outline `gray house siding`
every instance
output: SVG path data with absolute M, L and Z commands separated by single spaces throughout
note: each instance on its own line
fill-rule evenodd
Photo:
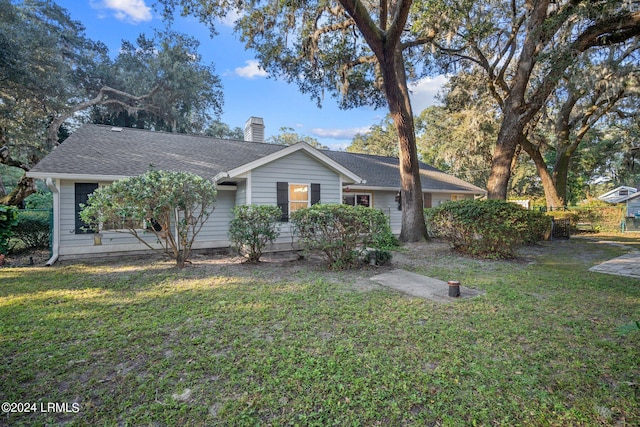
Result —
M 299 151 L 257 168 L 251 171 L 251 204 L 277 205 L 277 182 L 286 182 L 290 184 L 320 184 L 320 203 L 328 204 L 333 203 L 341 203 L 341 185 L 339 175 L 335 172 L 303 152 Z M 290 243 L 292 239 L 292 232 L 289 222 L 281 223 L 280 236 L 275 243 Z
M 277 201 L 276 188 L 277 182 L 286 182 L 294 184 L 304 184 L 319 183 L 321 187 L 321 194 L 320 203 L 341 203 L 341 193 L 339 175 L 305 153 L 299 151 L 268 164 L 257 168 L 251 172 L 251 183 L 252 187 L 251 200 L 253 204 L 263 204 L 276 205 Z
M 401 220 L 402 212 L 397 209 L 398 204 L 395 200 L 396 195 L 396 191 L 372 191 L 373 204 L 373 208 L 381 210 L 389 219 L 389 224 L 393 233 L 399 236 L 401 229 Z M 368 191 L 364 190 L 361 192 L 365 193 Z
M 627 217 L 640 217 L 640 197 L 636 197 L 632 199 L 627 201 Z
M 60 185 L 60 243 L 59 252 L 61 257 L 105 253 L 124 250 L 129 251 L 143 250 L 148 249 L 134 237 L 127 233 L 111 231 L 107 231 L 100 233 L 101 239 L 101 244 L 97 245 L 94 239 L 97 235 L 93 233 L 82 233 L 76 232 L 76 208 L 75 187 L 76 181 L 61 180 Z M 152 244 L 155 240 L 155 236 L 150 235 L 147 241 Z M 100 182 L 99 185 L 108 185 L 110 182 Z M 92 181 L 86 180 L 82 183 L 89 183 Z
M 237 183 L 237 188 L 235 194 L 235 204 L 238 205 L 243 205 L 247 204 L 247 185 L 246 181 L 242 181 Z
M 59 254 L 62 259 L 86 255 L 96 255 L 134 251 L 144 251 L 149 249 L 136 238 L 127 232 L 120 232 L 105 230 L 98 235 L 94 233 L 80 233 L 76 232 L 75 214 L 76 210 L 75 195 L 75 181 L 62 180 L 60 187 L 60 241 Z M 221 190 L 217 192 L 215 209 L 199 233 L 194 244 L 194 249 L 224 247 L 229 246 L 228 233 L 228 225 L 236 198 L 236 191 Z M 158 240 L 154 234 L 148 233 L 144 238 L 150 245 L 160 247 L 154 243 Z M 99 236 L 100 244 L 96 244 L 95 237 Z M 99 185 L 108 185 L 110 182 L 100 182 Z M 83 183 L 89 183 L 86 179 Z
M 215 208 L 207 221 L 203 226 L 194 243 L 193 248 L 197 249 L 202 248 L 217 248 L 229 246 L 228 234 L 229 222 L 232 217 L 232 212 L 235 205 L 236 197 L 236 191 L 230 190 L 218 190 L 216 197 Z
M 105 185 L 117 177 L 138 175 L 147 171 L 151 162 L 160 170 L 186 170 L 211 180 L 221 180 L 216 209 L 199 235 L 194 247 L 201 248 L 228 246 L 228 224 L 234 205 L 265 204 L 283 207 L 285 213 L 291 205 L 290 184 L 309 184 L 309 203 L 343 203 L 343 193 L 363 191 L 371 196 L 358 199 L 357 203 L 371 206 L 384 212 L 394 232 L 400 233 L 402 212 L 397 209 L 396 194 L 401 185 L 398 159 L 360 154 L 317 150 L 304 143 L 288 146 L 207 138 L 201 136 L 147 131 L 127 128 L 115 131 L 111 126 L 85 125 L 28 172 L 29 177 L 46 180 L 54 192 L 54 248 L 51 263 L 58 257 L 130 252 L 148 249 L 127 232 L 103 231 L 99 236 L 83 232 L 76 218 L 76 207 L 98 183 Z M 421 178 L 430 206 L 438 206 L 442 201 L 460 198 L 457 192 L 468 193 L 468 197 L 483 194 L 483 190 L 425 164 L 421 164 Z M 291 242 L 290 223 L 284 221 L 280 242 Z M 149 232 L 149 241 L 155 244 L 156 236 Z M 88 184 L 75 190 L 74 183 Z M 347 203 L 356 203 L 353 198 L 345 197 Z M 297 208 L 307 204 L 297 202 Z

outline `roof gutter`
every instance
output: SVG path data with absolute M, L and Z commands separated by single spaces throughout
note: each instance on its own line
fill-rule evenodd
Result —
M 228 172 L 221 172 L 214 176 L 213 181 L 213 182 L 217 184 L 219 181 L 225 178 L 229 178 L 230 176 Z
M 50 266 L 54 264 L 57 260 L 59 256 L 60 230 L 59 218 L 60 204 L 60 199 L 59 190 L 56 184 L 52 178 L 48 177 L 45 181 L 48 188 L 52 191 L 53 195 L 53 229 L 52 252 L 50 259 L 46 262 L 45 266 Z

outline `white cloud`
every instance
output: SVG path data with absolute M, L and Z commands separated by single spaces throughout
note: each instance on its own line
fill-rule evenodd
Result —
M 419 115 L 424 109 L 437 103 L 435 96 L 448 81 L 447 77 L 443 75 L 438 76 L 434 78 L 425 77 L 413 83 L 409 84 L 410 97 L 414 114 Z
M 220 22 L 225 26 L 233 28 L 235 25 L 237 20 L 243 16 L 243 13 L 236 9 L 235 9 L 228 11 L 226 15 L 220 19 Z
M 104 9 L 112 11 L 117 20 L 127 21 L 135 24 L 152 20 L 151 8 L 145 4 L 145 0 L 102 0 L 98 1 L 92 1 L 91 6 L 96 9 Z
M 314 128 L 310 130 L 311 134 L 322 138 L 343 139 L 353 139 L 357 133 L 364 134 L 370 130 L 369 125 L 364 127 L 354 128 Z
M 256 77 L 265 77 L 269 74 L 265 70 L 261 68 L 257 60 L 248 60 L 244 62 L 248 65 L 241 67 L 235 68 L 235 74 L 241 77 L 245 78 L 252 79 Z

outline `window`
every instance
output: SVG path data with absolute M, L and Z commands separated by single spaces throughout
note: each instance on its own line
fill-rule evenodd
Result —
M 431 208 L 432 206 L 432 193 L 423 193 L 423 204 L 424 208 Z
M 89 197 L 98 187 L 98 183 L 75 183 L 75 233 L 82 234 L 93 233 L 93 231 L 89 229 L 87 224 L 80 218 L 81 206 L 87 203 Z
M 304 208 L 309 207 L 309 186 L 306 184 L 289 184 L 289 212 L 290 214 L 295 211 Z
M 290 213 L 302 208 L 305 208 L 320 202 L 321 196 L 320 187 L 320 183 L 304 184 L 290 184 L 287 182 L 277 182 L 277 206 L 281 209 L 282 213 L 281 221 L 288 221 Z
M 127 215 L 124 211 L 122 215 L 118 220 L 104 223 L 100 225 L 100 231 L 119 230 L 138 229 L 142 229 L 147 228 L 145 222 L 133 219 Z
M 372 207 L 372 195 L 369 193 L 346 193 L 343 197 L 343 204 L 346 204 L 354 206 L 361 206 Z
M 90 195 L 102 184 L 94 183 L 75 183 L 75 233 L 82 234 L 94 233 L 96 230 L 89 229 L 87 224 L 80 219 L 81 206 L 86 204 Z M 144 221 L 139 221 L 132 219 L 126 211 L 123 211 L 121 217 L 117 220 L 99 224 L 100 232 L 112 230 L 133 229 L 144 229 L 145 225 Z

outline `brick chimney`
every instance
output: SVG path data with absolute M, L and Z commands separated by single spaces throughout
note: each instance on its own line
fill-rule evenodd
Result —
M 263 143 L 264 141 L 264 123 L 263 118 L 257 117 L 250 117 L 245 124 L 244 131 L 244 141 Z

